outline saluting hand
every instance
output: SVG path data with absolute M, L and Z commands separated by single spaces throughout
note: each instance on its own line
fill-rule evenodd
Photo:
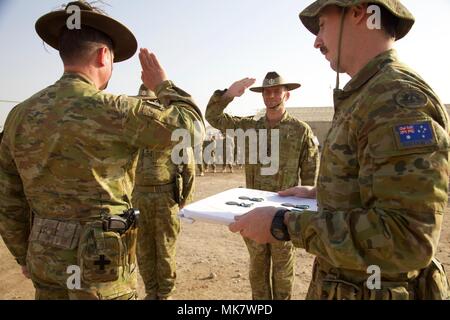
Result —
M 152 91 L 156 91 L 156 89 L 160 84 L 168 79 L 165 70 L 163 69 L 154 53 L 151 53 L 145 48 L 140 50 L 139 57 L 141 63 L 142 69 L 142 74 L 141 78 L 146 87 Z
M 230 98 L 241 97 L 249 87 L 253 85 L 256 81 L 256 79 L 250 78 L 245 78 L 243 79 L 238 81 L 232 84 L 230 87 L 224 95 L 224 97 Z

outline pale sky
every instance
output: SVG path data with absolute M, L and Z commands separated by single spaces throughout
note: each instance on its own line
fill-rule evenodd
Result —
M 112 16 L 128 26 L 135 34 L 141 47 L 146 47 L 155 52 L 166 69 L 170 79 L 182 88 L 192 94 L 203 111 L 214 90 L 227 88 L 235 81 L 247 76 L 256 78 L 259 85 L 268 71 L 277 71 L 290 82 L 300 82 L 303 88 L 293 92 L 287 107 L 316 106 L 331 106 L 335 75 L 322 55 L 313 46 L 314 37 L 300 24 L 298 13 L 309 4 L 312 0 L 191 0 L 187 1 L 175 0 L 158 1 L 154 0 L 105 0 L 109 5 L 100 6 Z M 62 74 L 62 66 L 57 52 L 48 46 L 44 46 L 34 30 L 35 21 L 42 15 L 61 6 L 64 2 L 55 0 L 0 0 L 0 40 L 2 44 L 0 64 L 0 100 L 22 101 L 38 91 L 55 82 Z M 450 103 L 450 83 L 448 75 L 450 71 L 450 23 L 448 17 L 450 13 L 450 0 L 402 0 L 415 16 L 417 21 L 410 34 L 396 45 L 402 60 L 417 70 L 434 89 L 444 103 Z M 117 94 L 136 95 L 140 82 L 140 66 L 137 56 L 116 65 L 110 85 L 106 91 Z M 261 95 L 249 92 L 232 103 L 226 112 L 237 115 L 252 115 L 264 107 Z M 13 105 L 9 103 L 0 103 L 0 127 Z M 350 78 L 342 77 L 342 86 Z

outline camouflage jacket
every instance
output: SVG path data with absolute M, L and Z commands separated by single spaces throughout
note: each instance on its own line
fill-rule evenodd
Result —
M 301 178 L 301 185 L 307 185 L 311 186 L 315 185 L 318 170 L 319 156 L 317 141 L 309 125 L 291 116 L 286 112 L 281 120 L 275 127 L 271 128 L 264 117 L 258 120 L 253 117 L 234 117 L 222 112 L 232 100 L 223 98 L 224 91 L 216 91 L 212 97 L 207 107 L 206 114 L 207 121 L 214 127 L 224 132 L 228 129 L 240 129 L 244 130 L 254 129 L 259 130 L 264 129 L 268 129 L 268 150 L 270 147 L 271 138 L 270 129 L 279 129 L 279 171 L 274 175 L 262 175 L 261 172 L 262 165 L 258 160 L 258 164 L 246 164 L 246 184 L 248 188 L 270 191 L 278 191 L 298 185 Z M 246 158 L 248 158 L 248 143 L 246 143 Z
M 418 270 L 428 266 L 436 252 L 444 213 L 448 200 L 449 130 L 448 115 L 435 93 L 416 73 L 399 61 L 394 50 L 390 50 L 373 59 L 341 90 L 335 92 L 335 114 L 332 125 L 324 145 L 317 187 L 318 212 L 306 212 L 302 214 L 288 213 L 288 227 L 294 244 L 317 256 L 323 263 L 354 275 L 359 273 L 367 280 L 367 266 L 378 265 L 384 277 L 406 274 L 410 278 L 415 277 Z
M 143 192 L 147 193 L 149 191 L 141 191 L 140 187 L 159 186 L 174 184 L 174 186 L 178 174 L 182 179 L 182 190 L 174 190 L 175 193 L 181 191 L 181 199 L 182 197 L 184 206 L 193 200 L 194 187 L 195 183 L 195 161 L 192 149 L 188 149 L 190 161 L 186 164 L 182 164 L 178 165 L 174 164 L 171 158 L 171 150 L 161 151 L 146 149 L 140 151 L 140 156 L 136 172 L 136 184 L 135 193 Z
M 89 79 L 77 74 L 66 73 L 60 80 L 17 106 L 10 113 L 5 124 L 3 141 L 0 147 L 0 232 L 7 246 L 20 263 L 24 264 L 30 225 L 30 209 L 37 217 L 80 221 L 97 219 L 104 213 L 117 214 L 130 207 L 139 149 L 167 150 L 178 142 L 171 141 L 172 130 L 185 127 L 193 136 L 196 129 L 194 121 L 202 121 L 201 114 L 190 96 L 169 81 L 163 82 L 157 89 L 156 93 L 161 104 L 156 104 L 125 96 L 116 96 L 100 92 Z

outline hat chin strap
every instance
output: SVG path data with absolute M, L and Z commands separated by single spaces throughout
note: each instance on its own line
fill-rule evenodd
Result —
M 340 70 L 341 52 L 343 33 L 344 25 L 344 21 L 346 12 L 346 8 L 344 7 L 343 6 L 342 11 L 340 23 L 340 29 L 339 33 L 338 50 L 337 67 L 336 74 L 337 72 L 336 81 L 336 86 L 335 90 L 339 90 L 340 82 L 340 75 L 339 77 Z

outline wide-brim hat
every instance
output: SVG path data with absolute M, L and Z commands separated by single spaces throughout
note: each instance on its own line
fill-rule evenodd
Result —
M 399 20 L 396 29 L 396 40 L 399 40 L 408 34 L 415 22 L 415 19 L 411 12 L 398 0 L 317 0 L 302 11 L 299 15 L 301 21 L 308 30 L 315 35 L 317 35 L 319 31 L 319 14 L 324 8 L 331 5 L 335 5 L 339 7 L 345 8 L 361 4 L 366 4 L 368 3 L 381 6 L 385 8 L 390 12 Z
M 291 91 L 297 89 L 302 85 L 298 83 L 289 83 L 285 82 L 282 76 L 281 76 L 276 72 L 269 72 L 266 76 L 261 87 L 256 87 L 250 88 L 251 91 L 261 93 L 265 88 L 269 88 L 273 87 L 282 86 L 286 87 L 288 91 Z
M 114 62 L 119 62 L 124 61 L 132 57 L 137 50 L 137 40 L 131 31 L 125 26 L 116 20 L 103 13 L 97 11 L 87 3 L 82 1 L 76 1 L 68 4 L 64 10 L 60 10 L 48 13 L 38 19 L 35 25 L 35 29 L 43 41 L 55 49 L 59 51 L 59 39 L 62 32 L 67 26 L 67 22 L 74 12 L 68 14 L 67 9 L 71 6 L 78 6 L 80 9 L 80 16 L 81 28 L 87 26 L 102 32 L 108 36 L 112 41 L 114 49 Z

